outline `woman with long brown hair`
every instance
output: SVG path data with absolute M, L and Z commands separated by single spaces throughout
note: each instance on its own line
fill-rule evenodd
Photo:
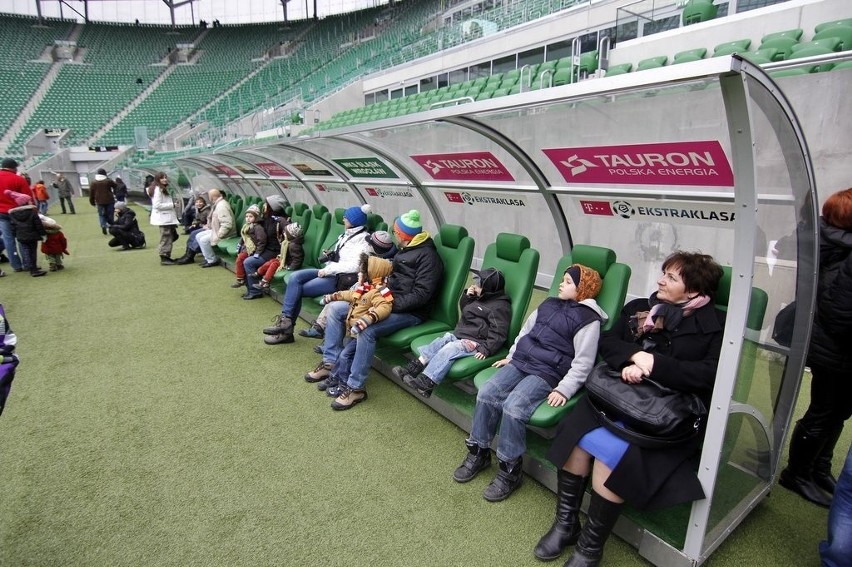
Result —
M 172 246 L 177 237 L 176 229 L 178 222 L 174 201 L 169 190 L 169 179 L 165 172 L 157 172 L 153 182 L 146 190 L 152 201 L 152 208 L 150 221 L 152 225 L 160 227 L 160 239 L 158 245 L 158 252 L 162 265 L 171 265 L 176 262 L 171 258 Z

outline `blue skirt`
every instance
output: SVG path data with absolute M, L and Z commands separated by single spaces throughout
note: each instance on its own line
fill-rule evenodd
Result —
M 582 437 L 579 442 L 579 446 L 584 450 L 592 455 L 597 459 L 601 461 L 610 469 L 615 469 L 627 450 L 629 445 L 628 442 L 622 439 L 603 427 L 599 427 L 589 432 Z M 621 422 L 616 422 L 619 426 L 623 426 Z

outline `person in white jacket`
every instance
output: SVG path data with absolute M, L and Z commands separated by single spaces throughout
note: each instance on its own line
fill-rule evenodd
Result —
M 178 220 L 173 199 L 169 189 L 169 179 L 165 172 L 157 172 L 153 182 L 146 190 L 152 201 L 152 207 L 150 221 L 152 225 L 160 227 L 160 238 L 157 249 L 162 265 L 171 265 L 175 263 L 171 256 L 173 244 L 177 237 L 177 230 Z

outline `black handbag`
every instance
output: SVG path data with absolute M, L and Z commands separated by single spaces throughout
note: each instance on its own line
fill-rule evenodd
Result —
M 358 282 L 358 273 L 341 273 L 336 275 L 336 289 L 339 291 L 349 290 L 354 285 Z
M 793 301 L 780 310 L 776 316 L 773 327 L 772 338 L 779 344 L 786 347 L 790 347 L 792 342 L 792 336 L 793 332 L 796 306 L 796 302 Z
M 707 408 L 697 395 L 678 391 L 668 388 L 647 377 L 637 384 L 625 383 L 621 377 L 621 372 L 613 369 L 604 362 L 595 366 L 585 383 L 589 401 L 595 410 L 600 424 L 623 439 L 638 446 L 649 448 L 664 448 L 687 441 L 700 433 L 707 418 Z M 619 426 L 616 421 L 622 422 L 626 427 Z

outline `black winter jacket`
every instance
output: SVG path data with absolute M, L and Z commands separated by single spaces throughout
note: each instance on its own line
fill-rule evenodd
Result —
M 393 258 L 393 271 L 388 280 L 388 286 L 394 297 L 393 312 L 400 313 L 411 313 L 422 319 L 428 318 L 430 304 L 437 295 L 439 289 L 442 284 L 444 266 L 431 237 L 426 237 L 422 242 L 408 246 L 400 250 Z
M 479 343 L 476 351 L 486 356 L 492 356 L 506 341 L 511 316 L 511 305 L 510 298 L 504 293 L 496 294 L 481 298 L 463 293 L 459 301 L 461 315 L 453 333 L 458 339 L 469 339 Z
M 814 319 L 807 363 L 817 366 L 828 366 L 839 372 L 852 372 L 852 352 L 849 347 L 852 336 L 852 253 L 852 233 L 827 224 L 824 219 L 820 218 L 820 273 L 817 287 L 816 314 Z
M 128 208 L 124 208 L 117 216 L 112 226 L 120 230 L 130 232 L 139 230 L 135 212 Z
M 13 208 L 9 210 L 9 214 L 11 221 L 13 232 L 17 240 L 23 242 L 35 242 L 40 240 L 46 236 L 46 232 L 42 223 L 38 215 L 36 207 L 32 205 L 26 205 Z

